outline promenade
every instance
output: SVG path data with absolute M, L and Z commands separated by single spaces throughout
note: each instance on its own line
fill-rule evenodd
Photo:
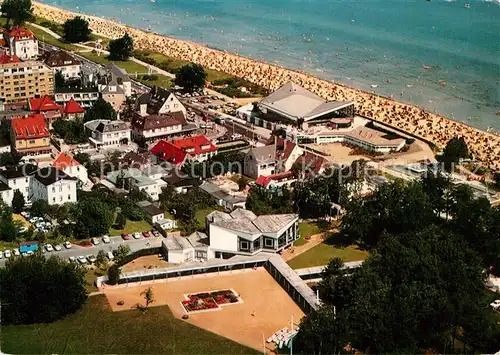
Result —
M 155 51 L 168 56 L 198 63 L 208 68 L 221 71 L 244 79 L 273 91 L 287 82 L 292 81 L 328 100 L 347 101 L 355 101 L 357 114 L 369 117 L 433 142 L 438 148 L 443 148 L 451 137 L 464 137 L 474 159 L 481 161 L 484 165 L 494 170 L 500 170 L 500 136 L 477 129 L 432 113 L 411 105 L 400 103 L 393 100 L 317 78 L 302 72 L 294 71 L 222 51 L 209 48 L 195 43 L 178 40 L 140 30 L 102 18 L 79 14 L 88 20 L 91 28 L 95 33 L 105 37 L 116 38 L 127 32 L 133 37 L 137 48 Z M 34 7 L 36 15 L 58 23 L 74 17 L 78 14 L 40 3 L 35 3 Z

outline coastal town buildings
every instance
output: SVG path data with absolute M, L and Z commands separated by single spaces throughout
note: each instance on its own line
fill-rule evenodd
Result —
M 103 120 L 92 120 L 84 124 L 90 143 L 96 148 L 103 148 L 103 149 L 121 146 L 130 144 L 131 134 L 129 123 L 119 120 L 115 121 Z
M 53 95 L 54 89 L 54 74 L 51 68 L 47 67 L 43 62 L 29 60 L 27 61 L 22 61 L 16 56 L 10 56 L 6 54 L 0 54 L 0 98 L 5 99 L 5 102 L 24 102 L 30 98 L 48 95 Z
M 60 205 L 66 203 L 73 203 L 77 202 L 77 183 L 78 179 L 70 176 L 53 166 L 50 166 L 39 169 L 32 175 L 30 185 L 30 199 L 33 201 L 40 200 L 44 200 L 50 205 Z
M 143 191 L 154 201 L 158 201 L 159 195 L 162 191 L 162 188 L 166 186 L 166 183 L 161 178 L 154 180 L 146 175 L 138 169 L 134 168 L 129 168 L 127 169 L 122 169 L 111 172 L 106 176 L 106 182 L 112 184 L 113 187 L 117 189 L 129 190 L 132 188 L 136 188 L 141 191 Z
M 175 263 L 182 263 L 194 261 L 205 261 L 214 258 L 214 254 L 210 248 L 207 234 L 197 231 L 186 237 L 175 235 L 167 235 L 167 237 L 162 240 L 162 248 L 168 262 Z
M 73 100 L 77 102 L 82 108 L 86 109 L 92 107 L 97 100 L 99 99 L 100 95 L 97 88 L 75 88 L 72 87 L 68 88 L 56 88 L 54 95 L 54 100 L 57 104 L 62 105 L 66 105 L 69 101 Z
M 259 252 L 263 251 L 272 252 L 279 252 L 288 247 L 299 238 L 298 219 L 298 215 L 294 214 L 288 214 L 266 215 L 256 216 L 253 212 L 238 208 L 230 213 L 226 213 L 217 211 L 213 212 L 206 217 L 206 228 L 209 239 L 210 247 L 216 258 L 226 255 L 254 255 Z
M 3 38 L 10 51 L 10 55 L 15 56 L 19 58 L 24 61 L 27 60 L 37 59 L 39 55 L 38 41 L 34 34 L 29 30 L 21 26 L 15 26 L 9 31 L 3 31 Z
M 125 70 L 119 67 L 114 63 L 109 63 L 99 75 L 97 82 L 98 86 L 98 90 L 101 92 L 105 91 L 108 86 L 117 87 L 127 97 L 132 96 L 132 88 L 131 81 L 129 76 Z
M 44 118 L 47 126 L 50 130 L 52 127 L 52 125 L 55 120 L 62 118 L 61 107 L 54 102 L 49 96 L 45 96 L 41 97 L 33 98 L 28 99 L 28 109 L 34 114 L 41 114 Z
M 174 94 L 167 89 L 154 86 L 150 91 L 139 96 L 135 104 L 137 112 L 138 110 L 143 115 L 147 114 L 154 115 L 159 115 L 176 112 L 182 112 L 185 117 L 186 115 L 186 109 Z
M 151 153 L 161 161 L 165 161 L 175 165 L 182 165 L 186 160 L 202 162 L 217 154 L 217 148 L 209 139 L 202 135 L 197 136 L 175 139 L 168 141 L 162 140 L 155 145 L 151 150 Z
M 64 152 L 61 152 L 52 163 L 52 166 L 60 171 L 64 172 L 66 174 L 71 177 L 76 178 L 81 182 L 81 185 L 85 185 L 88 181 L 88 175 L 86 167 L 81 164 L 69 154 Z
M 13 195 L 15 190 L 19 190 L 23 194 L 26 204 L 30 205 L 32 201 L 31 199 L 30 186 L 31 177 L 38 167 L 32 164 L 25 164 L 12 167 L 10 167 L 4 170 L 0 170 L 0 188 L 3 201 L 10 206 L 12 202 Z
M 62 50 L 57 50 L 53 51 L 46 51 L 42 57 L 44 63 L 54 71 L 54 75 L 58 70 L 63 75 L 65 79 L 70 80 L 75 80 L 80 79 L 82 63 L 81 61 L 77 60 L 67 52 Z
M 85 113 L 85 109 L 78 104 L 78 102 L 72 98 L 71 100 L 66 103 L 62 109 L 63 118 L 72 120 L 77 119 L 83 119 Z
M 44 116 L 41 114 L 33 114 L 27 117 L 23 117 L 13 118 L 11 121 L 11 131 L 10 135 L 12 147 L 18 154 L 33 156 L 51 154 L 50 132 L 47 128 Z
M 212 199 L 215 204 L 223 208 L 228 211 L 231 211 L 237 208 L 245 208 L 247 197 L 245 193 L 234 191 L 229 191 L 220 187 L 212 182 L 205 181 L 198 187 L 201 192 L 205 194 Z

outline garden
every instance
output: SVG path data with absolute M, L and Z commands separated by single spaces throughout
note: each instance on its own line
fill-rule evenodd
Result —
M 181 302 L 182 305 L 186 313 L 200 312 L 203 311 L 220 310 L 221 306 L 240 303 L 242 302 L 241 298 L 232 290 L 221 290 L 217 291 L 207 292 L 185 295 L 185 300 Z

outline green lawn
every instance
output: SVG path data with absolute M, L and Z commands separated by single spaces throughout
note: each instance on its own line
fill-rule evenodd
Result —
M 327 222 L 300 222 L 299 225 L 299 230 L 300 238 L 294 242 L 294 246 L 300 246 L 306 244 L 308 241 L 304 238 L 326 231 L 330 227 Z
M 206 331 L 175 318 L 167 306 L 152 307 L 144 314 L 137 310 L 111 312 L 105 296 L 100 295 L 90 297 L 83 309 L 63 320 L 48 324 L 41 324 L 25 326 L 2 326 L 2 351 L 6 353 L 27 354 L 80 354 L 84 353 L 97 354 L 251 354 L 258 354 L 256 351 L 210 332 Z
M 326 265 L 333 257 L 340 257 L 346 262 L 363 260 L 368 256 L 368 252 L 358 249 L 357 246 L 352 245 L 344 247 L 332 244 L 332 238 L 329 238 L 324 242 L 297 256 L 288 262 L 289 266 L 295 269 Z
M 113 229 L 115 228 L 110 228 L 109 233 L 110 236 L 115 236 L 120 235 L 123 233 L 133 233 L 137 232 L 150 231 L 152 228 L 151 224 L 144 220 L 140 221 L 133 221 L 127 220 L 127 221 L 123 230 Z
M 196 219 L 198 223 L 199 228 L 204 228 L 205 226 L 205 219 L 207 215 L 215 210 L 215 208 L 204 208 L 206 209 L 198 210 L 196 212 Z

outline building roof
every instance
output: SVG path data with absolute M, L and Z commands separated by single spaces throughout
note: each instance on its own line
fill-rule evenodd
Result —
M 160 110 L 163 106 L 172 93 L 167 89 L 155 86 L 154 86 L 150 91 L 139 96 L 136 102 L 136 111 L 140 108 L 141 105 L 147 105 L 147 113 L 150 115 L 158 115 Z
M 77 180 L 77 178 L 71 177 L 62 171 L 54 167 L 50 166 L 51 167 L 45 167 L 38 170 L 33 175 L 35 179 L 44 185 L 48 186 L 56 182 L 63 180 Z
M 82 63 L 81 61 L 77 60 L 67 52 L 62 50 L 55 50 L 51 51 L 45 52 L 42 58 L 45 64 L 51 67 L 61 67 L 66 66 L 81 65 Z
M 188 240 L 192 246 L 196 249 L 201 249 L 208 248 L 209 244 L 209 239 L 208 237 L 205 233 L 197 231 L 187 237 Z
M 156 156 L 157 156 L 162 160 L 167 161 L 173 164 L 178 165 L 183 164 L 185 160 L 188 153 L 172 144 L 170 141 L 161 140 L 151 149 L 151 153 Z
M 276 159 L 278 159 L 282 161 L 287 161 L 296 146 L 296 144 L 281 137 L 277 137 L 276 140 Z
M 128 123 L 124 121 L 118 120 L 114 121 L 106 120 L 93 120 L 85 123 L 84 126 L 92 131 L 97 131 L 103 133 L 107 133 L 127 130 L 130 129 Z
M 297 120 L 301 118 L 307 121 L 321 115 L 341 109 L 354 104 L 353 102 L 344 102 L 326 101 L 317 95 L 292 82 L 288 82 L 277 90 L 259 102 L 259 106 L 263 107 L 279 114 L 293 120 Z
M 345 131 L 338 131 L 334 130 L 328 132 L 320 133 L 319 136 L 331 136 L 346 137 L 355 140 L 361 141 L 376 147 L 377 146 L 383 146 L 396 147 L 405 142 L 405 138 L 392 138 L 388 136 L 385 132 L 380 131 L 364 126 L 359 126 L 351 130 Z
M 152 154 L 156 155 L 161 159 L 177 165 L 177 164 L 181 164 L 185 161 L 187 154 L 194 156 L 205 153 L 217 152 L 217 148 L 209 139 L 202 135 L 198 136 L 190 137 L 168 141 L 163 140 L 157 143 L 151 150 Z
M 298 218 L 296 214 L 277 214 L 273 215 L 263 215 L 259 216 L 253 220 L 253 224 L 263 233 L 271 233 L 276 232 L 284 228 L 284 227 Z
M 1 53 L 0 56 L 0 64 L 17 63 L 21 62 L 20 61 L 20 60 L 17 56 L 13 55 L 12 56 L 7 54 L 8 53 Z
M 83 113 L 86 111 L 74 100 L 73 96 L 66 104 L 64 107 L 63 112 L 66 114 L 74 114 Z
M 29 30 L 21 26 L 14 26 L 10 31 L 6 33 L 8 37 L 10 37 L 14 39 L 15 40 L 22 40 L 29 39 L 36 40 L 36 38 L 33 33 Z
M 315 154 L 308 151 L 304 151 L 302 155 L 298 157 L 295 163 L 307 174 L 315 173 L 316 174 L 320 172 L 323 166 L 326 162 L 326 159 L 320 156 Z
M 256 147 L 251 148 L 247 154 L 248 155 L 253 155 L 254 158 L 258 164 L 268 163 L 275 162 L 276 158 L 276 145 L 272 144 L 273 145 L 268 145 L 264 146 Z
M 32 111 L 42 112 L 51 111 L 56 111 L 54 110 L 60 111 L 60 106 L 55 103 L 49 96 L 45 96 L 42 98 L 30 98 L 28 101 L 29 105 L 29 109 Z
M 183 113 L 184 112 L 172 112 L 160 115 L 151 115 L 143 117 L 139 115 L 135 115 L 132 124 L 137 130 L 142 131 L 146 131 L 180 125 L 183 126 L 187 123 Z
M 168 250 L 184 250 L 194 248 L 186 237 L 179 236 L 167 235 L 167 237 L 162 240 L 162 245 L 164 245 L 167 249 Z
M 30 164 L 23 164 L 25 165 L 21 165 L 13 167 L 8 168 L 4 170 L 0 170 L 0 175 L 2 175 L 5 179 L 9 180 L 32 175 L 37 169 L 36 165 Z
M 232 217 L 230 214 L 223 212 L 215 210 L 207 215 L 206 218 L 210 223 L 219 221 L 232 219 Z
M 63 170 L 67 168 L 68 167 L 75 166 L 79 166 L 80 164 L 78 161 L 71 156 L 64 152 L 61 152 L 55 160 L 53 161 L 52 166 L 58 169 Z
M 245 218 L 253 220 L 258 217 L 252 212 L 252 211 L 241 208 L 236 208 L 235 210 L 230 213 L 230 217 L 235 218 L 233 219 L 240 218 Z
M 152 204 L 149 205 L 142 208 L 148 215 L 152 216 L 156 216 L 164 213 L 165 212 L 161 209 Z
M 167 183 L 167 185 L 170 185 L 174 187 L 189 187 L 197 185 L 200 183 L 200 179 L 188 177 L 183 177 L 179 174 L 174 172 L 170 174 L 167 176 L 163 176 L 161 179 Z
M 1 192 L 5 191 L 10 190 L 10 187 L 6 184 L 1 181 L 0 182 L 0 191 L 3 191 Z
M 15 139 L 34 139 L 39 138 L 50 137 L 50 134 L 46 126 L 45 120 L 43 114 L 32 114 L 31 116 L 14 118 L 11 121 L 11 127 L 15 134 Z
M 113 62 L 106 66 L 106 70 L 112 74 L 115 78 L 120 78 L 122 82 L 130 82 L 130 78 L 126 71 L 123 69 L 119 67 Z
M 150 164 L 151 160 L 151 156 L 149 152 L 147 152 L 141 153 L 133 151 L 129 151 L 131 152 L 126 153 L 124 157 L 121 160 L 122 162 L 127 164 L 127 166 L 132 167 L 137 167 L 145 165 Z

